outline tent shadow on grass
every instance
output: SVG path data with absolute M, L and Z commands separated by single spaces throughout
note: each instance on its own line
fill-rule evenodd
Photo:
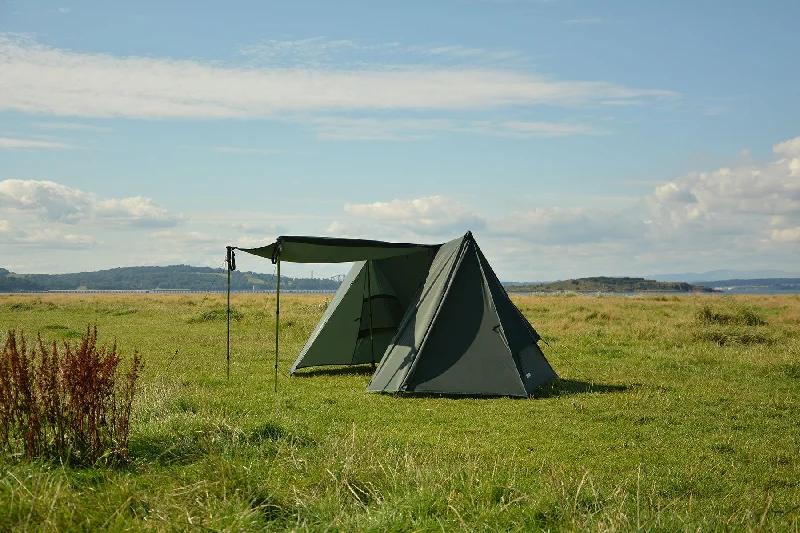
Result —
M 540 399 L 564 397 L 582 394 L 604 394 L 624 392 L 634 387 L 628 385 L 606 384 L 568 379 L 557 379 L 544 384 L 534 393 L 533 398 Z M 373 370 L 370 365 L 354 365 L 352 366 L 320 367 L 296 372 L 292 374 L 292 378 L 305 378 L 319 376 L 345 376 L 349 375 L 367 377 L 373 374 Z M 408 399 L 418 398 L 481 399 L 506 398 L 506 396 L 500 395 L 449 394 L 441 393 L 426 393 L 416 392 L 412 394 L 407 394 L 400 392 L 386 392 L 385 395 L 390 396 L 402 397 Z M 516 398 L 522 400 L 527 398 Z
M 625 385 L 605 384 L 567 379 L 556 379 L 544 385 L 534 393 L 534 398 L 553 398 L 583 394 L 598 393 L 602 394 L 622 392 L 626 391 L 632 387 Z
M 374 374 L 374 370 L 371 365 L 367 364 L 368 365 L 362 365 L 326 367 L 318 367 L 311 369 L 297 371 L 291 375 L 294 378 L 301 378 L 327 375 L 328 376 L 348 375 L 365 376 L 370 376 Z
M 533 394 L 532 399 L 539 399 L 563 397 L 581 394 L 599 393 L 603 394 L 625 392 L 635 386 L 593 383 L 576 380 L 564 379 L 556 379 L 545 384 Z M 415 392 L 414 394 L 394 393 L 386 393 L 386 395 L 400 397 L 409 400 L 431 398 L 462 399 L 471 399 L 486 400 L 504 398 L 514 400 L 525 400 L 529 398 L 521 397 L 509 397 L 502 395 L 449 394 L 439 393 L 425 393 Z

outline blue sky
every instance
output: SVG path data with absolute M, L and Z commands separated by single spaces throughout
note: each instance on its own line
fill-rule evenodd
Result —
M 221 265 L 226 244 L 249 246 L 269 242 L 278 234 L 310 234 L 440 243 L 471 229 L 502 279 L 531 280 L 593 275 L 634 275 L 733 268 L 795 269 L 800 246 L 800 73 L 794 66 L 800 47 L 795 35 L 800 6 L 797 2 L 688 2 L 472 0 L 413 2 L 27 2 L 0 0 L 0 265 L 18 272 L 62 272 L 147 264 Z M 258 258 L 240 258 L 240 268 L 271 272 Z M 314 272 L 334 275 L 347 269 L 341 265 L 317 265 Z M 311 266 L 286 266 L 289 275 L 306 275 Z

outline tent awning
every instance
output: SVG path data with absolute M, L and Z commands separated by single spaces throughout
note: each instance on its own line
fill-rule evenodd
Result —
M 299 236 L 281 236 L 273 243 L 267 246 L 252 248 L 235 248 L 245 252 L 270 259 L 275 263 L 279 256 L 281 261 L 300 263 L 338 263 L 380 259 L 418 252 L 437 250 L 441 245 L 437 244 L 395 243 L 371 240 Z

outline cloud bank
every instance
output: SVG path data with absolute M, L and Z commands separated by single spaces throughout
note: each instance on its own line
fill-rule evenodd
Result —
M 119 117 L 139 119 L 189 118 L 196 119 L 247 119 L 272 118 L 287 113 L 331 111 L 421 110 L 455 111 L 538 105 L 561 106 L 603 105 L 603 101 L 628 102 L 678 97 L 673 91 L 633 88 L 605 81 L 563 81 L 514 70 L 485 67 L 456 66 L 451 68 L 408 65 L 390 69 L 368 65 L 358 69 L 345 69 L 273 66 L 268 62 L 248 66 L 209 61 L 142 57 L 122 57 L 98 53 L 80 53 L 44 45 L 33 40 L 0 33 L 0 109 L 47 115 L 107 118 Z
M 174 226 L 182 219 L 181 215 L 172 214 L 149 198 L 139 196 L 120 199 L 100 199 L 94 194 L 50 181 L 9 179 L 0 182 L 0 206 L 3 210 L 26 211 L 36 213 L 43 221 L 67 224 L 74 224 L 87 220 L 93 220 L 134 227 L 157 227 Z
M 180 262 L 218 266 L 224 245 L 254 246 L 267 243 L 280 233 L 321 234 L 400 241 L 443 242 L 472 229 L 501 278 L 522 280 L 555 279 L 589 275 L 638 275 L 671 271 L 708 270 L 734 265 L 744 268 L 770 268 L 795 269 L 800 252 L 800 137 L 775 144 L 773 160 L 762 162 L 745 161 L 708 172 L 692 172 L 656 186 L 637 201 L 616 207 L 599 208 L 534 204 L 512 212 L 484 213 L 462 198 L 435 195 L 346 204 L 339 213 L 300 212 L 288 214 L 273 213 L 211 212 L 192 218 L 174 214 L 148 197 L 110 199 L 51 181 L 7 180 L 0 182 L 0 251 L 4 257 L 27 256 L 42 265 L 62 256 L 58 250 L 91 248 L 95 254 L 106 254 L 111 266 Z M 39 253 L 14 254 L 23 250 L 35 250 Z

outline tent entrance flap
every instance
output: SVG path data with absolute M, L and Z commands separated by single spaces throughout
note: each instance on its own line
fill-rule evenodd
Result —
M 291 372 L 307 367 L 333 365 L 377 364 L 388 347 L 405 311 L 403 301 L 411 301 L 398 277 L 414 276 L 419 280 L 424 279 L 428 261 L 414 253 L 413 257 L 402 256 L 380 260 L 357 262 L 351 269 L 291 368 Z

